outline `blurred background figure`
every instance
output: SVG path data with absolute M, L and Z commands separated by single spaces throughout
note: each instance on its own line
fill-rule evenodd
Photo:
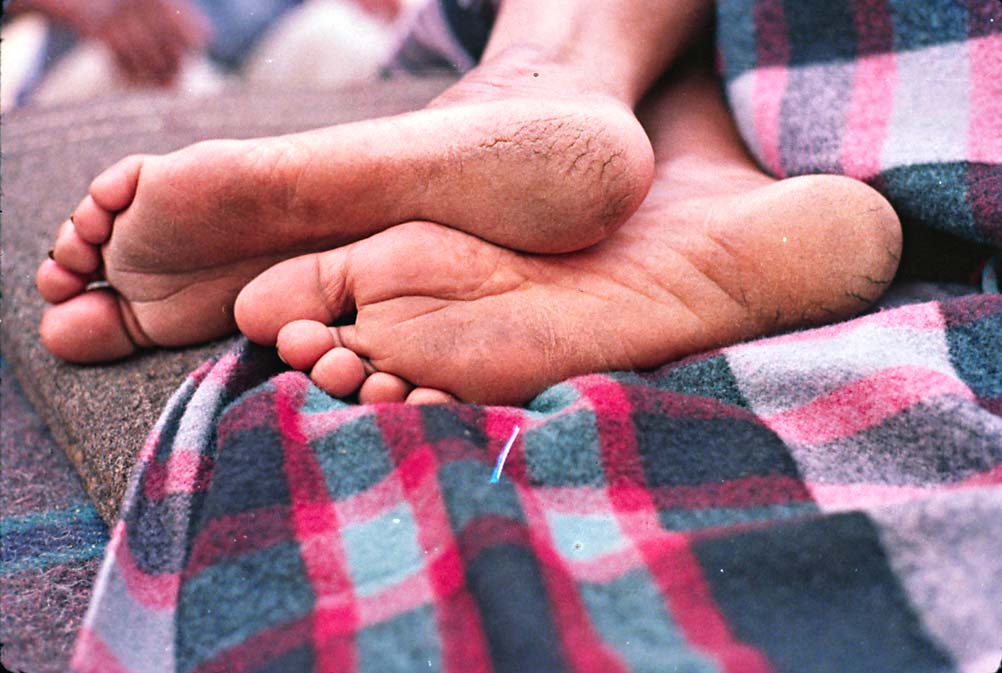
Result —
M 423 0 L 13 0 L 6 7 L 1 48 L 5 75 L 0 80 L 3 110 L 29 102 L 48 104 L 83 100 L 127 88 L 158 87 L 191 94 L 212 94 L 237 78 L 254 84 L 299 88 L 331 87 L 373 76 L 393 52 L 405 27 Z
M 186 0 L 86 0 L 13 0 L 7 10 L 14 16 L 34 11 L 50 19 L 57 35 L 64 32 L 100 42 L 106 46 L 114 57 L 117 65 L 129 80 L 136 83 L 167 85 L 176 77 L 182 56 L 186 53 L 200 50 L 205 46 L 209 33 L 209 26 L 204 15 Z
M 245 58 L 242 73 L 249 84 L 275 88 L 284 87 L 311 89 L 336 87 L 350 82 L 368 79 L 378 75 L 382 66 L 389 61 L 410 25 L 417 10 L 427 0 L 309 0 L 284 14 L 261 38 Z

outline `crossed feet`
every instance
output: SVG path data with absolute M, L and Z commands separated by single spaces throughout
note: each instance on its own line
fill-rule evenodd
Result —
M 123 357 L 142 347 L 185 345 L 218 337 L 237 327 L 253 341 L 277 345 L 281 357 L 336 397 L 357 394 L 361 401 L 520 403 L 568 376 L 596 371 L 650 368 L 678 357 L 772 332 L 848 317 L 877 298 L 894 275 L 901 242 L 898 220 L 887 201 L 862 183 L 835 176 L 808 176 L 777 181 L 760 172 L 744 149 L 711 76 L 693 69 L 675 77 L 641 111 L 651 142 L 627 106 L 593 95 L 558 71 L 544 70 L 545 88 L 531 66 L 495 62 L 474 72 L 423 112 L 261 141 L 211 141 L 163 157 L 129 157 L 100 175 L 56 240 L 53 256 L 40 266 L 36 282 L 49 307 L 40 326 L 43 342 L 56 356 L 90 363 Z M 85 290 L 95 278 L 105 278 L 114 290 Z

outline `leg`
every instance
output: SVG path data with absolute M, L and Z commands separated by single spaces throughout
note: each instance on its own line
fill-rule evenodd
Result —
M 839 319 L 856 313 L 878 297 L 895 272 L 901 231 L 888 202 L 864 184 L 838 176 L 810 176 L 777 181 L 762 173 L 746 153 L 711 76 L 692 72 L 671 84 L 645 112 L 657 159 L 655 182 L 640 211 L 605 242 L 581 252 L 545 257 L 520 254 L 430 223 L 408 223 L 335 251 L 294 258 L 269 269 L 246 287 L 237 300 L 238 326 L 255 342 L 278 343 L 282 357 L 337 394 L 359 389 L 363 401 L 402 399 L 408 388 L 401 384 L 393 394 L 365 395 L 366 374 L 345 349 L 330 357 L 324 351 L 341 347 L 367 359 L 376 369 L 411 383 L 481 403 L 522 403 L 547 386 L 572 375 L 605 370 L 650 368 L 683 356 L 781 330 Z M 357 310 L 354 325 L 329 328 L 323 326 Z
M 517 52 L 549 69 L 562 69 L 579 80 L 582 89 L 605 92 L 632 108 L 677 55 L 699 36 L 711 17 L 713 4 L 710 0 L 614 0 L 598 3 L 584 3 L 577 0 L 504 0 L 483 57 L 483 63 L 504 59 L 507 54 Z

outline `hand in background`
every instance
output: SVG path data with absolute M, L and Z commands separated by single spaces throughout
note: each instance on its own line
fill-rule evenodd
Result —
M 380 19 L 387 21 L 391 21 L 399 15 L 402 8 L 402 4 L 401 0 L 355 0 L 355 4 L 370 14 Z
M 178 73 L 182 57 L 187 53 L 201 51 L 210 37 L 211 30 L 207 20 L 198 9 L 187 0 L 15 0 L 11 5 L 10 10 L 36 10 L 69 27 L 82 36 L 103 42 L 111 49 L 119 66 L 130 81 L 138 84 L 169 85 Z
M 140 84 L 169 85 L 178 73 L 182 57 L 187 53 L 200 51 L 204 48 L 210 33 L 208 21 L 197 9 L 185 0 L 113 0 L 115 7 L 105 20 L 99 23 L 89 36 L 107 44 L 114 54 L 118 63 L 130 81 Z

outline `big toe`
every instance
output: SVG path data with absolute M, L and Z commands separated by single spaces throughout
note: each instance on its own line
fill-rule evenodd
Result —
M 42 342 L 51 353 L 64 360 L 79 363 L 93 363 L 113 360 L 125 357 L 135 352 L 138 348 L 126 326 L 116 295 L 108 290 L 86 292 L 67 301 L 48 308 L 42 318 L 39 329 Z
M 525 279 L 511 262 L 518 259 L 514 253 L 459 231 L 429 222 L 416 221 L 397 225 L 363 240 L 329 251 L 310 254 L 280 262 L 260 274 L 242 290 L 236 301 L 235 316 L 238 328 L 251 340 L 266 345 L 275 344 L 280 328 L 293 321 L 303 319 L 329 324 L 354 310 L 356 304 L 371 304 L 402 296 L 435 297 L 471 297 L 517 285 Z
M 245 336 L 254 342 L 269 345 L 275 344 L 281 329 L 292 321 L 303 320 L 329 324 L 349 307 L 346 302 L 348 298 L 344 291 L 344 275 L 331 272 L 331 264 L 337 265 L 336 260 L 342 257 L 342 248 L 322 255 L 312 254 L 283 261 L 264 271 L 242 289 L 235 302 L 234 315 L 238 327 Z

